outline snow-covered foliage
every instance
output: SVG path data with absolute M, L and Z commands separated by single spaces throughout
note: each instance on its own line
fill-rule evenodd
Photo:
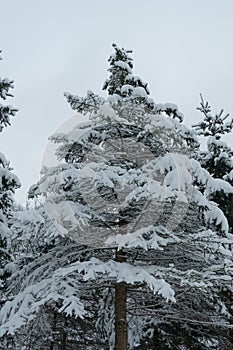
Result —
M 106 80 L 104 84 L 103 89 L 108 91 L 109 95 L 113 95 L 116 94 L 122 96 L 133 95 L 136 97 L 140 97 L 145 98 L 149 93 L 149 91 L 146 83 L 142 81 L 140 77 L 135 76 L 132 74 L 133 64 L 132 59 L 129 54 L 132 53 L 132 50 L 127 50 L 119 48 L 116 44 L 112 44 L 115 51 L 110 57 L 108 61 L 109 61 L 110 67 L 109 69 L 110 75 L 109 79 Z
M 210 106 L 208 102 L 204 102 L 202 95 L 201 98 L 201 104 L 198 108 L 204 117 L 203 121 L 193 126 L 199 135 L 203 135 L 207 137 L 207 150 L 202 150 L 198 152 L 198 156 L 197 158 L 203 168 L 204 168 L 218 181 L 214 180 L 216 185 L 206 194 L 209 199 L 216 202 L 227 217 L 231 231 L 233 228 L 233 200 L 232 187 L 233 183 L 232 179 L 233 169 L 233 150 L 222 139 L 226 133 L 230 133 L 232 131 L 233 121 L 229 114 L 224 114 L 223 109 L 217 114 L 213 114 Z
M 103 89 L 108 91 L 109 95 L 107 101 L 112 105 L 129 102 L 134 105 L 133 109 L 134 113 L 131 117 L 136 121 L 137 116 L 144 115 L 145 111 L 153 111 L 157 113 L 163 112 L 173 118 L 178 118 L 179 120 L 183 120 L 183 115 L 175 104 L 171 103 L 161 104 L 156 104 L 149 96 L 149 91 L 147 83 L 143 82 L 141 78 L 132 74 L 133 65 L 132 58 L 128 55 L 133 51 L 123 49 L 114 44 L 113 45 L 115 52 L 109 57 L 110 66 L 109 70 L 110 76 L 104 83 Z M 88 91 L 86 97 L 78 97 L 80 96 L 70 94 L 66 92 L 65 95 L 73 110 L 86 114 L 88 112 L 98 112 L 99 107 L 104 104 L 105 100 L 91 91 Z M 124 107 L 120 113 L 124 114 Z M 136 104 L 137 109 L 134 108 Z
M 0 103 L 0 131 L 2 131 L 3 127 L 10 125 L 10 118 L 16 114 L 17 111 L 18 110 L 10 105 L 4 105 Z M 0 95 L 1 99 L 5 100 L 8 97 L 12 97 L 12 94 L 9 93 L 9 90 L 13 88 L 14 88 L 14 81 L 7 78 L 1 78 L 0 76 Z M 1 61 L 1 56 L 0 59 Z M 1 50 L 0 52 L 1 54 Z
M 13 212 L 10 220 L 11 232 L 11 248 L 14 255 L 17 260 L 17 264 L 21 267 L 26 263 L 34 259 L 38 256 L 43 252 L 47 252 L 49 248 L 53 247 L 56 243 L 56 238 L 58 235 L 56 228 L 46 214 L 45 210 L 42 205 L 35 209 L 30 208 L 26 209 L 16 210 Z
M 0 283 L 4 281 L 3 286 L 5 283 L 7 277 L 11 274 L 12 262 L 12 255 L 10 250 L 11 238 L 12 233 L 8 226 L 10 226 L 9 221 L 12 215 L 12 208 L 14 201 L 13 197 L 16 188 L 20 187 L 20 183 L 16 175 L 12 173 L 9 163 L 6 159 L 4 155 L 0 152 Z
M 199 160 L 202 166 L 206 169 L 216 178 L 223 178 L 229 174 L 233 167 L 233 161 L 232 157 L 233 153 L 232 149 L 221 139 L 223 135 L 232 131 L 233 121 L 229 114 L 223 115 L 224 111 L 222 109 L 218 114 L 212 115 L 211 108 L 208 102 L 204 102 L 202 95 L 201 96 L 201 106 L 197 108 L 204 116 L 204 120 L 193 126 L 199 135 L 202 135 L 208 137 L 207 142 L 207 151 L 201 151 L 199 155 Z
M 13 197 L 16 188 L 20 187 L 20 182 L 18 178 L 15 174 L 12 173 L 12 169 L 9 164 L 5 157 L 1 152 L 0 155 L 0 205 L 1 213 L 6 216 L 8 216 L 10 208 L 12 207 L 13 203 Z
M 233 125 L 233 119 L 227 120 L 230 115 L 229 114 L 223 115 L 224 111 L 223 108 L 220 112 L 213 115 L 211 111 L 211 107 L 208 102 L 209 101 L 205 102 L 202 96 L 200 94 L 201 98 L 200 107 L 196 108 L 204 115 L 204 120 L 193 126 L 196 128 L 196 129 L 199 135 L 210 136 L 218 136 L 219 139 L 219 135 L 231 132 Z
M 13 205 L 13 199 L 12 195 L 14 194 L 15 189 L 19 187 L 20 183 L 18 179 L 11 171 L 9 163 L 3 153 L 0 153 L 0 212 L 1 210 L 0 216 L 4 215 L 7 216 L 9 208 Z M 11 106 L 5 106 L 0 103 L 0 132 L 5 126 L 10 125 L 10 116 L 14 116 L 17 110 Z M 14 96 L 8 91 L 14 87 L 13 80 L 9 80 L 8 78 L 0 78 L 0 96 L 4 101 L 8 97 Z
M 143 215 L 137 225 L 143 227 L 148 224 L 148 215 L 152 216 L 150 220 L 155 221 L 155 215 L 148 214 L 160 206 L 160 213 L 165 202 L 178 201 L 186 204 L 193 202 L 203 211 L 203 217 L 208 222 L 217 224 L 222 232 L 227 232 L 228 226 L 224 215 L 214 204 L 208 201 L 207 197 L 218 190 L 227 193 L 233 193 L 232 185 L 223 180 L 215 179 L 196 161 L 189 157 L 197 143 L 196 138 L 190 141 L 192 134 L 187 132 L 187 128 L 169 117 L 153 112 L 144 114 L 143 119 L 137 119 L 137 124 L 133 124 L 132 115 L 134 111 L 133 106 L 126 102 L 123 106 L 112 106 L 106 101 L 96 112 L 90 111 L 91 117 L 89 122 L 79 125 L 67 134 L 56 134 L 49 138 L 60 145 L 57 150 L 57 157 L 67 162 L 52 168 L 43 168 L 41 180 L 33 190 L 35 195 L 46 194 L 45 206 L 63 236 L 74 237 L 74 231 L 79 227 L 77 239 L 84 244 L 89 231 L 89 244 L 98 243 L 104 244 L 104 236 L 108 237 L 112 229 L 116 233 L 126 232 L 133 233 L 131 222 L 143 209 Z M 98 227 L 98 235 L 97 239 L 93 235 L 93 225 Z M 117 205 L 118 196 L 121 203 Z M 124 113 L 124 118 L 122 118 L 122 108 Z M 193 181 L 199 186 L 194 186 Z M 141 109 L 145 106 L 141 103 Z M 133 210 L 127 210 L 133 206 Z M 124 226 L 127 222 L 128 227 Z M 93 236 L 93 242 L 90 241 Z

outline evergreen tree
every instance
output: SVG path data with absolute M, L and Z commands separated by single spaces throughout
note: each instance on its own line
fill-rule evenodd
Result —
M 54 321 L 59 318 L 64 326 L 64 319 L 53 315 L 66 314 L 66 323 L 76 318 L 76 326 L 83 338 L 85 326 L 90 340 L 85 339 L 87 349 L 109 349 L 143 349 L 145 342 L 147 349 L 227 349 L 226 337 L 221 330 L 226 330 L 230 316 L 220 295 L 222 288 L 230 288 L 232 276 L 232 254 L 229 248 L 232 241 L 226 218 L 214 202 L 207 199 L 205 192 L 212 193 L 219 185 L 226 192 L 232 192 L 232 186 L 225 181 L 216 180 L 193 157 L 199 145 L 195 133 L 182 124 L 183 117 L 175 104 L 157 104 L 150 98 L 147 84 L 132 74 L 133 63 L 128 51 L 114 45 L 114 53 L 110 58 L 110 76 L 103 86 L 109 93 L 107 100 L 89 91 L 85 98 L 65 93 L 67 100 L 74 110 L 87 116 L 87 122 L 78 125 L 71 132 L 52 135 L 51 139 L 58 144 L 57 155 L 62 162 L 56 167 L 43 168 L 41 180 L 30 191 L 36 196 L 45 195 L 44 208 L 57 229 L 51 232 L 52 238 L 63 237 L 67 244 L 58 239 L 54 247 L 30 263 L 18 274 L 13 276 L 14 280 L 9 291 L 12 299 L 6 303 L 0 314 L 2 323 L 1 334 L 18 332 L 22 329 L 29 329 L 45 310 L 53 309 L 49 315 Z M 44 344 L 45 349 L 67 348 L 76 349 L 81 343 L 76 332 L 76 344 L 70 344 L 71 325 L 63 338 L 63 344 Z M 172 328 L 176 328 L 179 336 L 173 333 Z M 89 331 L 94 322 L 95 330 Z
M 219 113 L 213 114 L 210 106 L 208 102 L 205 102 L 201 94 L 200 107 L 196 108 L 203 114 L 203 121 L 193 126 L 199 135 L 204 135 L 207 139 L 207 150 L 202 150 L 198 152 L 198 159 L 202 166 L 209 171 L 209 172 L 214 178 L 219 179 L 219 183 L 221 184 L 221 180 L 225 180 L 231 185 L 233 185 L 233 151 L 231 147 L 227 145 L 228 144 L 221 139 L 224 135 L 232 132 L 233 120 L 229 114 L 224 114 L 223 108 Z M 225 191 L 220 187 L 217 186 L 214 191 L 207 193 L 208 198 L 216 202 L 224 213 L 228 220 L 230 231 L 231 233 L 233 229 L 233 191 Z M 233 316 L 232 309 L 233 294 L 231 289 L 227 288 L 222 290 L 221 296 L 225 301 L 229 313 Z M 233 340 L 233 332 L 231 328 L 229 332 L 230 345 L 232 348 Z
M 11 216 L 12 212 L 13 200 L 13 196 L 16 188 L 20 187 L 20 183 L 16 175 L 13 174 L 9 163 L 5 157 L 3 153 L 0 153 L 0 281 L 1 289 L 0 294 L 1 300 L 1 304 L 4 303 L 4 296 L 2 288 L 5 286 L 6 280 L 14 268 L 10 251 L 10 239 L 9 220 Z M 2 131 L 4 127 L 10 125 L 10 117 L 14 116 L 17 110 L 17 109 L 9 105 L 4 105 L 0 103 L 0 131 Z M 14 87 L 13 81 L 6 78 L 0 78 L 0 98 L 5 101 L 7 97 L 12 97 L 9 91 Z
M 201 94 L 201 100 L 200 107 L 197 109 L 202 113 L 204 120 L 193 126 L 198 134 L 207 137 L 207 150 L 198 152 L 198 159 L 202 166 L 209 171 L 212 176 L 217 179 L 221 179 L 227 181 L 231 185 L 233 185 L 233 150 L 222 139 L 223 135 L 232 132 L 233 120 L 229 114 L 224 114 L 224 109 L 214 115 L 211 110 L 211 107 L 208 102 L 205 102 Z M 233 195 L 232 191 L 226 192 L 220 186 L 212 193 L 208 193 L 207 195 L 210 199 L 217 203 L 227 218 L 231 232 L 233 228 Z

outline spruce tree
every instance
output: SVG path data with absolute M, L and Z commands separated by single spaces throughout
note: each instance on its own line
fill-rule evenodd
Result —
M 213 113 L 209 103 L 204 101 L 203 96 L 200 95 L 201 98 L 200 105 L 197 109 L 202 113 L 203 119 L 202 121 L 193 126 L 197 133 L 207 138 L 207 150 L 198 150 L 197 158 L 203 168 L 207 169 L 212 176 L 216 179 L 219 179 L 219 185 L 214 190 L 207 193 L 208 199 L 215 201 L 224 213 L 228 221 L 230 232 L 233 232 L 233 192 L 225 189 L 227 187 L 221 186 L 222 180 L 227 181 L 232 187 L 233 183 L 233 150 L 227 143 L 223 141 L 224 135 L 232 132 L 233 120 L 229 114 L 225 114 L 223 109 L 218 113 Z M 231 304 L 232 305 L 233 298 L 232 289 L 226 288 L 222 290 L 221 296 L 225 301 L 229 313 L 233 316 Z M 233 343 L 233 332 L 231 328 L 229 331 L 230 346 L 232 347 Z
M 83 97 L 65 93 L 66 98 L 73 110 L 86 115 L 86 122 L 78 124 L 71 132 L 55 134 L 50 138 L 59 145 L 56 153 L 61 162 L 58 166 L 42 168 L 42 177 L 30 192 L 36 196 L 45 195 L 44 208 L 57 229 L 51 232 L 51 237 L 62 237 L 68 240 L 66 245 L 59 240 L 56 246 L 33 261 L 16 276 L 9 292 L 12 298 L 1 311 L 0 316 L 2 321 L 1 334 L 18 332 L 31 326 L 40 313 L 50 308 L 77 320 L 77 324 L 96 324 L 87 344 L 90 349 L 97 349 L 96 338 L 101 348 L 120 350 L 145 348 L 158 349 L 227 349 L 226 339 L 221 329 L 226 330 L 229 322 L 225 304 L 220 298 L 222 288 L 230 288 L 232 272 L 232 255 L 229 247 L 232 241 L 226 218 L 214 202 L 207 199 L 205 193 L 219 187 L 219 182 L 193 158 L 199 145 L 195 133 L 182 123 L 183 117 L 175 104 L 157 104 L 149 96 L 147 85 L 139 78 L 133 75 L 133 62 L 129 51 L 114 45 L 114 52 L 110 59 L 110 76 L 103 86 L 110 93 L 106 99 L 90 91 Z M 64 337 L 63 348 L 77 348 L 79 343 L 69 344 L 70 327 Z M 233 188 L 222 179 L 221 185 L 229 191 Z M 179 336 L 173 332 L 175 327 Z M 49 349 L 50 343 L 44 348 Z
M 232 132 L 233 120 L 229 114 L 225 114 L 223 109 L 218 113 L 213 114 L 209 103 L 204 101 L 202 94 L 201 97 L 200 107 L 196 108 L 203 114 L 203 121 L 193 126 L 196 130 L 198 134 L 207 137 L 207 150 L 198 152 L 198 159 L 202 166 L 209 171 L 209 172 L 214 178 L 227 181 L 231 185 L 233 185 L 233 151 L 231 147 L 227 145 L 228 144 L 221 139 L 226 134 Z M 224 191 L 224 188 L 219 187 L 212 193 L 207 194 L 210 200 L 212 200 L 217 203 L 227 218 L 231 232 L 233 228 L 233 193 L 230 191 Z
M 5 301 L 3 290 L 5 286 L 6 280 L 9 276 L 12 271 L 13 267 L 12 257 L 10 250 L 10 240 L 11 236 L 9 228 L 9 221 L 11 217 L 12 212 L 12 208 L 14 201 L 13 197 L 15 190 L 21 185 L 16 175 L 13 174 L 9 163 L 3 153 L 0 153 L 0 281 L 1 289 L 0 293 L 1 299 L 1 303 L 2 305 Z M 2 132 L 4 128 L 10 125 L 10 118 L 16 114 L 17 109 L 11 106 L 0 103 L 0 132 Z M 0 78 L 0 98 L 5 101 L 8 97 L 12 97 L 10 90 L 14 87 L 13 80 L 9 80 L 8 78 Z

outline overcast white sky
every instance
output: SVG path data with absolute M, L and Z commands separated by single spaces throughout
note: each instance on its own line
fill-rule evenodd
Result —
M 119 46 L 134 49 L 135 74 L 141 76 L 143 80 L 148 81 L 152 97 L 157 103 L 174 102 L 185 115 L 185 124 L 189 125 L 201 119 L 195 108 L 199 103 L 199 92 L 202 92 L 216 111 L 223 108 L 233 115 L 233 47 L 232 43 L 233 29 L 233 0 L 133 0 L 129 1 L 93 0 L 16 0 L 6 1 L 0 0 L 1 17 L 0 21 L 1 45 L 3 60 L 0 64 L 0 76 L 15 79 L 14 99 L 9 99 L 8 103 L 12 104 L 20 109 L 11 126 L 0 134 L 0 149 L 11 162 L 23 185 L 16 198 L 23 202 L 27 188 L 39 179 L 41 161 L 48 137 L 63 123 L 74 114 L 63 97 L 64 91 L 82 95 L 89 89 L 101 94 L 102 85 L 107 76 L 107 60 L 112 51 L 111 43 L 116 42 Z

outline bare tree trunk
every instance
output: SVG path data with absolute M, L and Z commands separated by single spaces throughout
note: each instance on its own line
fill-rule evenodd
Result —
M 54 348 L 55 341 L 55 337 L 57 326 L 57 315 L 56 311 L 54 311 L 53 316 L 52 332 L 52 340 L 50 344 L 50 348 L 48 349 L 53 350 Z M 52 310 L 51 311 L 52 313 Z
M 128 335 L 127 314 L 126 307 L 127 289 L 125 281 L 120 283 L 117 283 L 115 289 L 115 350 L 127 350 L 128 346 Z M 125 260 L 124 253 L 121 249 L 120 251 L 117 251 L 115 260 L 118 262 L 124 262 Z
M 66 350 L 67 340 L 67 323 L 65 319 L 65 321 L 62 329 L 62 333 L 60 350 Z

